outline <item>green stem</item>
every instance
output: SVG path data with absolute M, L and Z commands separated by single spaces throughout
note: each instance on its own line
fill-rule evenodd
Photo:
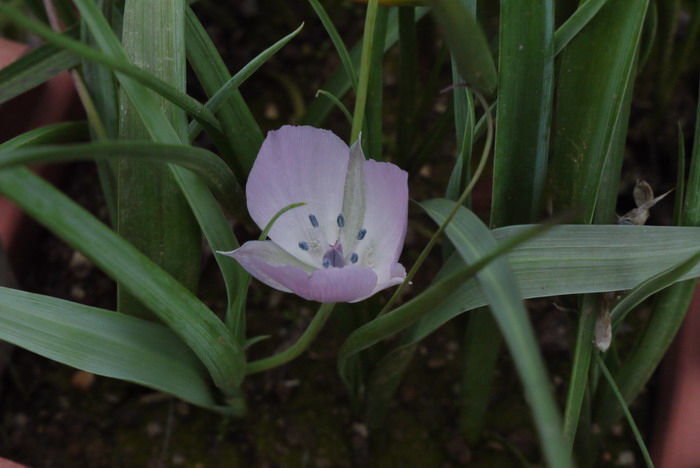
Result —
M 653 463 L 639 430 L 628 408 L 624 398 L 620 392 L 612 376 L 608 370 L 603 360 L 598 352 L 595 352 L 596 361 L 598 365 L 609 384 L 624 413 L 644 458 L 647 467 L 653 468 Z
M 563 428 L 564 437 L 570 448 L 573 446 L 584 397 L 587 386 L 592 349 L 594 329 L 598 313 L 599 299 L 598 295 L 589 294 L 582 297 L 582 306 L 581 306 L 574 358 L 565 408 Z
M 354 112 L 353 123 L 351 132 L 350 143 L 354 143 L 358 138 L 363 127 L 364 118 L 369 80 L 369 74 L 372 56 L 371 51 L 373 43 L 378 7 L 378 0 L 369 0 L 368 3 L 363 40 L 358 86 Z
M 272 368 L 282 365 L 294 359 L 303 353 L 309 346 L 316 337 L 330 316 L 335 306 L 335 303 L 324 303 L 319 308 L 315 316 L 301 337 L 293 345 L 281 352 L 272 356 L 248 363 L 246 367 L 246 374 L 251 374 L 265 371 Z
M 376 317 L 380 317 L 390 310 L 404 289 L 409 284 L 428 255 L 444 231 L 473 189 L 476 183 L 479 179 L 486 165 L 493 141 L 493 122 L 489 107 L 483 96 L 475 91 L 475 95 L 478 99 L 485 110 L 488 122 L 487 131 L 487 137 L 480 162 L 469 184 L 465 189 L 444 221 L 429 241 L 408 273 L 405 279 L 397 289 L 390 299 Z

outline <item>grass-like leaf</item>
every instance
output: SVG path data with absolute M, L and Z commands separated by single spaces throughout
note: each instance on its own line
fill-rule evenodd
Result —
M 86 59 L 99 63 L 117 72 L 123 73 L 136 81 L 160 94 L 187 112 L 213 132 L 219 134 L 222 126 L 216 118 L 205 106 L 176 88 L 135 66 L 127 59 L 122 50 L 120 55 L 114 56 L 103 53 L 67 36 L 53 32 L 50 28 L 35 22 L 29 19 L 17 10 L 11 7 L 0 5 L 0 11 L 15 22 L 59 47 Z M 111 33 L 111 29 L 106 23 L 97 26 L 107 28 Z M 105 41 L 96 34 L 96 38 L 101 44 Z
M 229 98 L 233 97 L 238 87 L 250 77 L 256 70 L 300 32 L 303 27 L 303 23 L 296 30 L 284 37 L 274 44 L 262 52 L 252 60 L 237 73 L 229 79 L 214 93 L 206 104 L 206 107 L 213 112 L 217 112 L 227 101 Z M 190 141 L 194 140 L 202 128 L 200 122 L 191 122 L 189 126 L 188 131 Z M 255 156 L 246 163 L 246 167 L 249 172 Z
M 0 171 L 0 193 L 17 204 L 28 214 L 85 255 L 104 271 L 127 288 L 135 297 L 147 306 L 183 340 L 188 344 L 208 369 L 217 385 L 226 394 L 232 396 L 242 379 L 245 365 L 242 350 L 221 321 L 189 291 L 142 254 L 82 208 L 49 184 L 25 168 Z
M 235 88 L 229 91 L 229 97 L 219 109 L 214 110 L 222 125 L 224 135 L 233 153 L 229 154 L 220 147 L 222 157 L 232 168 L 242 184 L 249 171 L 263 139 L 263 134 L 239 91 Z M 214 44 L 192 10 L 186 6 L 185 19 L 185 41 L 187 58 L 206 94 L 210 98 L 232 78 Z
M 307 106 L 306 111 L 299 124 L 320 127 L 334 107 L 333 103 L 326 99 L 316 99 Z M 342 99 L 352 86 L 351 82 L 343 67 L 339 67 L 320 88 L 332 94 L 338 99 Z M 388 25 L 384 47 L 384 52 L 390 49 L 398 40 L 398 28 L 396 18 L 396 12 L 392 11 L 389 16 Z M 355 67 L 359 66 L 361 50 L 361 42 L 354 46 L 350 51 L 350 56 Z M 415 20 L 418 21 L 426 15 L 429 9 L 424 7 L 416 8 L 416 13 Z
M 228 209 L 232 213 L 243 219 L 248 216 L 243 203 L 243 193 L 234 175 L 225 163 L 213 153 L 197 147 L 156 143 L 144 141 L 122 141 L 124 140 L 73 145 L 27 147 L 10 151 L 0 151 L 0 170 L 17 165 L 29 165 L 39 163 L 53 163 L 80 160 L 96 160 L 111 161 L 132 159 L 136 160 L 175 164 L 188 169 L 201 176 L 210 188 Z
M 432 0 L 428 3 L 432 5 L 435 17 L 449 43 L 460 73 L 469 85 L 475 88 L 485 95 L 492 95 L 497 85 L 497 77 L 496 68 L 485 36 L 475 17 L 465 3 L 459 0 Z
M 640 432 L 628 408 L 624 398 L 620 392 L 614 379 L 600 355 L 596 352 L 595 356 L 597 364 L 602 372 L 610 387 L 628 422 L 643 456 L 646 466 L 650 468 L 654 467 L 651 457 L 647 449 Z
M 560 53 L 568 44 L 588 23 L 598 12 L 608 0 L 589 0 L 581 3 L 575 12 L 559 27 L 554 35 L 554 51 L 555 55 Z
M 613 140 L 613 136 L 633 70 L 648 0 L 608 0 L 601 10 L 569 44 L 563 52 L 558 87 L 554 147 L 549 173 L 555 211 L 579 207 L 584 209 L 580 222 L 590 223 L 593 217 L 606 158 Z
M 219 405 L 211 393 L 205 368 L 183 341 L 172 331 L 161 325 L 127 315 L 44 296 L 0 287 L 0 338 L 35 353 L 70 366 L 100 375 L 133 382 L 173 395 L 197 405 L 231 414 L 239 413 L 241 408 Z
M 187 170 L 170 165 L 170 169 L 181 188 L 212 250 L 217 251 L 230 251 L 236 249 L 239 245 L 229 226 L 228 221 L 203 181 Z M 175 131 L 173 127 L 160 111 L 159 107 L 147 89 L 128 77 L 118 73 L 117 77 L 124 91 L 129 97 L 144 123 L 152 139 L 157 142 L 178 144 L 185 143 Z M 244 342 L 244 314 L 245 294 L 248 276 L 238 264 L 217 256 L 216 260 L 224 278 L 228 296 L 228 304 L 226 316 L 226 322 L 233 331 L 238 344 L 242 347 Z M 125 54 L 117 38 L 111 30 L 100 12 L 92 2 L 85 0 L 76 0 L 83 18 L 95 36 L 96 40 L 102 49 L 118 58 L 125 59 Z
M 498 120 L 496 131 L 494 162 L 491 225 L 497 227 L 510 224 L 521 224 L 534 221 L 539 214 L 549 148 L 549 133 L 552 104 L 554 69 L 553 35 L 554 31 L 554 6 L 552 0 L 539 0 L 531 2 L 521 2 L 517 0 L 506 0 L 501 2 L 499 47 Z
M 501 258 L 494 261 L 477 274 L 479 284 L 509 348 L 527 395 L 531 407 L 545 457 L 549 465 L 559 467 L 574 466 L 564 442 L 561 425 L 561 417 L 552 393 L 545 365 L 524 305 L 521 299 L 518 286 L 505 258 Z M 474 263 L 487 251 L 495 248 L 497 244 L 491 233 L 473 213 L 463 208 L 447 227 L 445 232 L 460 255 L 466 263 Z M 421 205 L 437 224 L 442 224 L 454 203 L 446 200 L 431 200 Z
M 611 316 L 613 329 L 617 328 L 622 322 L 628 313 L 649 297 L 661 290 L 679 281 L 679 279 L 688 273 L 700 260 L 700 251 L 686 260 L 679 264 L 652 277 L 638 285 L 623 297 L 614 307 L 611 312 Z
M 60 73 L 79 64 L 80 58 L 73 53 L 62 49 L 52 44 L 43 44 L 24 55 L 9 65 L 0 70 L 0 104 L 5 102 L 45 82 Z M 78 31 L 78 27 L 72 27 L 62 35 L 69 37 L 75 37 Z
M 320 2 L 317 0 L 309 0 L 309 2 L 324 26 L 333 44 L 350 81 L 352 85 L 353 89 L 357 90 L 358 85 L 357 74 L 349 53 L 345 44 L 330 18 Z

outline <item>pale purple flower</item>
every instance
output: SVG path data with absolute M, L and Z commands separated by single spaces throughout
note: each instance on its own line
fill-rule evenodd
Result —
M 332 132 L 307 126 L 285 126 L 268 133 L 251 171 L 246 188 L 248 210 L 253 219 L 262 230 L 277 212 L 291 204 L 303 201 L 306 205 L 292 209 L 277 219 L 269 233 L 270 240 L 247 242 L 237 250 L 225 253 L 235 259 L 255 278 L 276 289 L 294 293 L 306 299 L 321 302 L 356 302 L 403 281 L 406 275 L 405 268 L 398 262 L 406 233 L 408 200 L 407 173 L 393 164 L 366 160 L 358 142 L 350 148 Z

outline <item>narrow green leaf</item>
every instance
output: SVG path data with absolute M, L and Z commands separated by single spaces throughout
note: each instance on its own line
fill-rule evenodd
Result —
M 559 54 L 567 45 L 588 23 L 599 11 L 608 0 L 587 0 L 582 2 L 574 13 L 559 27 L 554 35 L 554 55 Z
M 538 431 L 545 458 L 550 466 L 564 467 L 574 465 L 562 436 L 561 417 L 552 393 L 544 362 L 525 308 L 518 291 L 518 286 L 514 276 L 509 269 L 507 260 L 503 258 L 494 261 L 477 274 L 479 284 L 509 348 L 527 395 Z M 458 252 L 466 263 L 474 263 L 486 252 L 495 248 L 497 244 L 491 233 L 474 214 L 462 207 L 445 231 Z M 442 223 L 452 208 L 453 203 L 443 199 L 425 202 L 421 205 L 438 224 Z
M 291 361 L 303 353 L 320 332 L 334 309 L 336 303 L 324 303 L 319 308 L 316 314 L 311 322 L 300 338 L 292 345 L 281 352 L 269 357 L 248 363 L 246 370 L 246 374 L 258 373 L 281 365 Z
M 612 323 L 613 329 L 617 328 L 622 322 L 628 313 L 652 295 L 679 281 L 679 279 L 689 272 L 700 260 L 700 251 L 683 262 L 656 275 L 641 283 L 624 296 L 615 306 L 611 312 Z
M 206 371 L 198 359 L 181 339 L 166 327 L 127 315 L 87 306 L 36 294 L 28 293 L 6 288 L 0 288 L 0 339 L 64 364 L 100 375 L 129 381 L 171 394 L 202 407 L 230 414 L 240 414 L 240 408 L 219 405 L 210 392 Z
M 49 28 L 30 20 L 16 9 L 0 4 L 0 12 L 6 15 L 13 21 L 40 36 L 59 47 L 86 59 L 99 63 L 117 72 L 123 73 L 143 85 L 148 87 L 183 109 L 204 125 L 213 133 L 220 133 L 221 125 L 214 115 L 203 105 L 194 99 L 180 91 L 175 87 L 157 78 L 153 75 L 133 65 L 122 52 L 117 55 L 109 55 L 98 51 L 80 42 L 63 35 L 54 32 Z M 104 39 L 95 34 L 101 48 L 104 48 Z M 111 30 L 106 22 L 98 26 Z
M 185 169 L 170 165 L 170 169 L 183 192 L 210 246 L 213 251 L 230 251 L 236 249 L 239 245 L 223 213 L 211 193 L 199 178 Z M 152 139 L 157 142 L 179 144 L 186 142 L 178 136 L 173 127 L 161 112 L 158 105 L 149 91 L 128 77 L 117 73 L 117 77 L 143 121 Z M 245 321 L 244 308 L 248 274 L 236 263 L 217 255 L 216 260 L 223 275 L 228 297 L 228 305 L 226 315 L 226 323 L 233 332 L 237 343 L 241 349 L 245 340 Z M 104 18 L 92 2 L 85 0 L 74 0 L 81 11 L 82 17 L 90 27 L 102 49 L 119 58 L 124 59 L 125 54 L 118 40 L 111 31 Z
M 522 298 L 529 298 L 611 291 L 631 289 L 643 281 L 681 262 L 697 252 L 697 247 L 700 243 L 700 228 L 646 226 L 592 225 L 560 225 L 553 228 L 509 252 L 509 262 L 518 283 Z M 470 280 L 464 283 L 438 306 L 409 329 L 410 340 L 420 340 L 462 312 L 487 304 L 476 281 Z M 527 230 L 530 226 L 512 226 L 492 230 L 494 237 L 501 243 L 514 238 Z M 465 265 L 457 256 L 453 256 L 441 271 L 441 279 L 457 271 Z M 696 265 L 681 280 L 700 276 L 700 266 Z
M 337 108 L 341 110 L 352 127 L 353 117 L 347 107 L 332 94 L 324 90 L 321 89 L 316 92 L 316 97 L 323 96 L 330 100 Z
M 417 66 L 417 43 L 415 13 L 415 7 L 402 7 L 398 9 L 399 37 L 399 80 L 396 140 L 396 160 L 412 152 L 416 122 L 414 112 L 416 104 Z
M 554 149 L 550 167 L 552 193 L 555 212 L 573 207 L 581 207 L 586 211 L 579 221 L 590 222 L 593 217 L 601 176 L 617 122 L 620 117 L 623 100 L 632 74 L 648 0 L 608 0 L 601 10 L 577 36 L 570 42 L 563 55 L 558 86 Z
M 86 140 L 89 136 L 89 129 L 87 123 L 82 120 L 77 122 L 65 122 L 41 127 L 24 133 L 6 142 L 0 144 L 0 151 L 5 153 L 27 146 L 51 143 L 59 143 Z
M 657 298 L 654 308 L 642 334 L 635 347 L 615 374 L 615 379 L 626 402 L 631 402 L 643 388 L 666 353 L 683 321 L 697 286 L 696 279 L 677 283 L 663 290 Z M 700 104 L 696 111 L 696 119 L 693 148 L 690 165 L 690 172 L 686 186 L 683 209 L 680 219 L 683 224 L 693 226 L 700 226 Z M 620 416 L 619 408 L 614 405 L 609 391 L 600 390 L 596 398 L 596 420 L 605 428 Z M 676 266 L 697 252 L 697 248 L 675 261 Z M 697 263 L 691 271 L 691 278 L 693 271 L 698 269 Z M 670 268 L 675 264 L 668 264 L 663 270 Z
M 237 88 L 243 81 L 242 79 L 236 86 L 230 89 L 225 104 L 216 109 L 208 108 L 216 113 L 221 122 L 224 135 L 233 152 L 234 158 L 222 152 L 223 157 L 239 178 L 239 182 L 243 182 L 251 167 L 263 140 L 263 135 L 252 114 Z M 185 22 L 186 56 L 199 81 L 208 97 L 212 98 L 221 87 L 231 80 L 231 76 L 214 44 L 190 7 L 186 7 Z M 190 140 L 194 139 L 190 133 Z
M 344 42 L 324 8 L 318 0 L 309 0 L 309 2 L 324 26 L 336 50 L 353 88 L 357 91 L 358 84 L 357 79 L 357 73 Z
M 9 65 L 0 70 L 0 104 L 5 102 L 47 81 L 62 72 L 80 63 L 79 57 L 52 44 L 43 44 L 27 53 Z M 78 27 L 72 27 L 61 35 L 68 37 L 77 37 Z
M 118 90 L 116 80 L 111 70 L 99 64 L 83 59 L 81 69 L 83 81 L 87 92 L 80 95 L 90 122 L 93 139 L 117 139 L 119 132 Z M 117 184 L 117 163 L 112 161 L 96 161 L 97 170 L 112 226 L 116 226 L 118 221 L 117 216 L 118 191 Z M 81 40 L 89 46 L 96 46 L 94 37 L 85 23 L 81 20 Z M 107 18 L 111 20 L 115 16 L 112 1 L 104 1 L 100 0 L 98 4 Z M 80 90 L 80 82 L 76 79 L 76 89 Z M 90 101 L 95 109 L 90 110 Z
M 624 398 L 620 392 L 615 381 L 615 380 L 607 368 L 604 361 L 596 351 L 595 356 L 597 364 L 601 370 L 617 400 L 624 413 L 640 449 L 647 467 L 652 468 L 654 465 L 638 428 L 628 408 Z
M 256 70 L 300 32 L 304 24 L 262 52 L 252 60 L 237 73 L 222 85 L 210 98 L 205 106 L 213 112 L 218 112 L 227 102 L 231 97 L 235 98 L 238 87 L 250 77 Z M 191 122 L 188 129 L 188 133 L 190 141 L 194 140 L 203 127 L 197 122 Z M 259 146 L 262 142 L 262 137 L 260 134 L 260 143 L 256 143 L 255 153 L 251 157 L 246 159 L 246 163 L 247 171 L 249 171 L 255 158 Z
M 234 394 L 242 379 L 245 366 L 242 350 L 225 327 L 211 311 L 184 287 L 107 227 L 67 197 L 27 169 L 19 168 L 0 171 L 0 193 L 18 205 L 27 213 L 83 254 L 109 275 L 122 284 L 142 302 L 157 314 L 182 340 L 186 342 L 208 369 L 217 385 L 228 396 Z
M 511 224 L 521 224 L 534 221 L 539 214 L 549 148 L 550 121 L 552 106 L 554 55 L 553 51 L 554 7 L 552 0 L 541 0 L 526 2 L 515 0 L 502 0 L 500 13 L 498 107 L 494 161 L 491 225 L 496 227 Z
M 118 189 L 117 233 L 195 293 L 198 286 L 202 251 L 200 230 L 183 194 L 168 166 L 143 160 L 121 159 L 116 170 Z M 124 50 L 130 61 L 182 92 L 185 90 L 184 5 L 180 0 L 164 0 L 156 3 L 146 0 L 127 0 L 124 5 L 124 13 L 122 37 Z M 127 90 L 123 90 L 119 97 L 120 120 L 119 135 L 120 140 L 148 140 L 152 138 L 137 109 L 139 104 L 131 100 Z M 179 141 L 185 141 L 187 124 L 184 112 L 160 96 L 154 96 L 159 112 L 170 121 Z M 119 311 L 147 317 L 150 311 L 119 283 L 117 301 Z M 99 33 L 93 31 L 99 44 Z
M 503 337 L 493 316 L 486 308 L 475 309 L 470 313 L 462 344 L 464 348 L 460 392 L 460 416 L 459 423 L 461 432 L 470 443 L 477 443 L 481 436 L 488 409 L 494 395 L 494 374 L 503 345 Z
M 323 123 L 333 108 L 333 103 L 324 99 L 316 99 L 307 106 L 306 111 L 299 124 L 320 127 Z M 341 100 L 351 88 L 351 83 L 344 69 L 339 67 L 320 88 L 325 90 Z M 388 27 L 384 47 L 384 52 L 391 48 L 398 40 L 398 28 L 394 10 L 389 15 Z M 350 56 L 355 67 L 359 66 L 359 62 L 361 51 L 361 43 L 354 45 L 350 52 Z M 429 9 L 423 7 L 416 9 L 416 22 L 426 15 Z
M 480 260 L 469 265 L 455 264 L 451 271 L 436 279 L 435 283 L 416 297 L 387 314 L 383 314 L 354 331 L 345 342 L 339 352 L 338 363 L 339 373 L 348 387 L 362 391 L 361 385 L 350 385 L 355 381 L 353 370 L 356 366 L 359 353 L 382 340 L 399 332 L 418 320 L 425 315 L 438 309 L 442 302 L 447 299 L 478 271 L 490 262 L 519 245 L 549 229 L 552 225 L 535 225 L 512 237 L 484 255 Z M 395 372 L 394 366 L 398 361 L 396 356 L 387 355 L 378 363 L 374 375 L 382 376 L 389 372 Z M 402 346 L 389 354 L 399 353 L 410 359 L 411 353 L 404 350 Z M 406 347 L 415 345 L 418 340 L 407 342 Z M 387 381 L 386 385 L 398 385 L 398 382 Z M 386 404 L 381 404 L 382 410 L 386 408 Z M 389 368 L 384 364 L 390 362 Z
M 242 219 L 246 217 L 242 191 L 230 169 L 218 156 L 204 149 L 187 146 L 165 144 L 141 141 L 122 141 L 115 142 L 100 142 L 85 144 L 53 146 L 34 146 L 8 151 L 0 151 L 0 169 L 21 165 L 30 165 L 38 163 L 52 163 L 81 160 L 115 161 L 120 159 L 158 162 L 162 164 L 171 163 L 187 168 L 200 176 L 228 209 Z
M 374 40 L 375 28 L 377 20 L 378 0 L 368 0 L 367 10 L 362 41 L 362 51 L 361 55 L 357 90 L 353 118 L 353 124 L 349 141 L 352 145 L 358 138 L 363 128 L 365 119 L 365 110 L 367 99 L 367 93 L 369 82 L 369 77 L 372 58 L 372 51 L 375 46 Z
M 450 46 L 457 63 L 460 74 L 466 80 L 468 85 L 472 86 L 485 95 L 492 95 L 497 85 L 497 77 L 496 68 L 490 52 L 486 38 L 479 24 L 467 5 L 458 0 L 430 0 L 436 20 L 441 28 Z
M 383 161 L 382 149 L 384 137 L 382 129 L 384 118 L 383 104 L 384 84 L 383 75 L 384 77 L 383 62 L 384 54 L 383 49 L 386 36 L 387 24 L 390 7 L 386 6 L 379 6 L 377 13 L 376 23 L 371 50 L 368 77 L 367 102 L 365 116 L 364 128 L 362 135 L 366 152 L 373 160 Z
M 595 211 L 593 218 L 593 224 L 610 224 L 618 222 L 616 210 L 626 146 L 630 116 L 632 108 L 632 101 L 638 61 L 638 52 L 633 67 L 633 71 L 629 76 L 629 81 L 622 100 L 620 114 L 615 125 L 605 161 L 598 190 Z
M 472 148 L 475 137 L 475 120 L 474 99 L 472 93 L 468 88 L 461 86 L 464 82 L 457 69 L 454 58 L 452 58 L 452 66 L 453 94 L 453 100 L 456 140 L 458 150 L 456 162 L 450 177 L 446 191 L 446 199 L 457 200 L 459 196 L 471 177 L 471 164 Z M 471 198 L 464 203 L 468 209 L 471 205 Z
M 573 446 L 579 423 L 585 395 L 588 389 L 588 378 L 592 355 L 595 351 L 593 347 L 595 326 L 600 306 L 600 296 L 595 294 L 587 294 L 581 297 L 581 304 L 572 367 L 567 394 L 563 426 L 564 437 L 570 451 Z
M 675 198 L 673 214 L 673 225 L 680 225 L 680 221 L 683 214 L 685 195 L 685 184 L 686 160 L 685 141 L 681 124 L 682 123 L 678 122 L 678 144 L 677 171 L 675 193 Z

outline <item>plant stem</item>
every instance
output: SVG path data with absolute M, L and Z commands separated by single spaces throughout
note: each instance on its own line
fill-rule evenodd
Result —
M 378 8 L 378 0 L 369 0 L 368 3 L 363 41 L 357 93 L 355 104 L 353 121 L 350 140 L 351 145 L 358 139 L 363 126 L 369 80 L 369 74 L 372 56 L 371 51 L 372 47 Z
M 335 303 L 324 303 L 319 308 L 315 316 L 300 338 L 290 347 L 279 353 L 269 357 L 247 363 L 246 374 L 251 374 L 261 372 L 284 364 L 294 359 L 303 353 L 309 346 L 318 334 L 330 316 L 335 306 Z
M 615 396 L 620 404 L 641 451 L 647 467 L 653 468 L 654 466 L 648 451 L 637 426 L 628 408 L 624 398 L 620 392 L 612 376 L 608 370 L 603 360 L 598 352 L 594 352 L 597 364 L 608 382 Z
M 487 137 L 481 159 L 472 179 L 452 208 L 445 220 L 435 233 L 431 238 L 407 274 L 406 278 L 397 289 L 390 299 L 376 317 L 380 317 L 390 310 L 404 289 L 409 284 L 428 255 L 450 222 L 473 189 L 485 167 L 491 148 L 493 140 L 493 122 L 489 107 L 483 96 L 475 91 L 475 95 L 478 99 L 485 110 L 488 122 L 487 129 Z

